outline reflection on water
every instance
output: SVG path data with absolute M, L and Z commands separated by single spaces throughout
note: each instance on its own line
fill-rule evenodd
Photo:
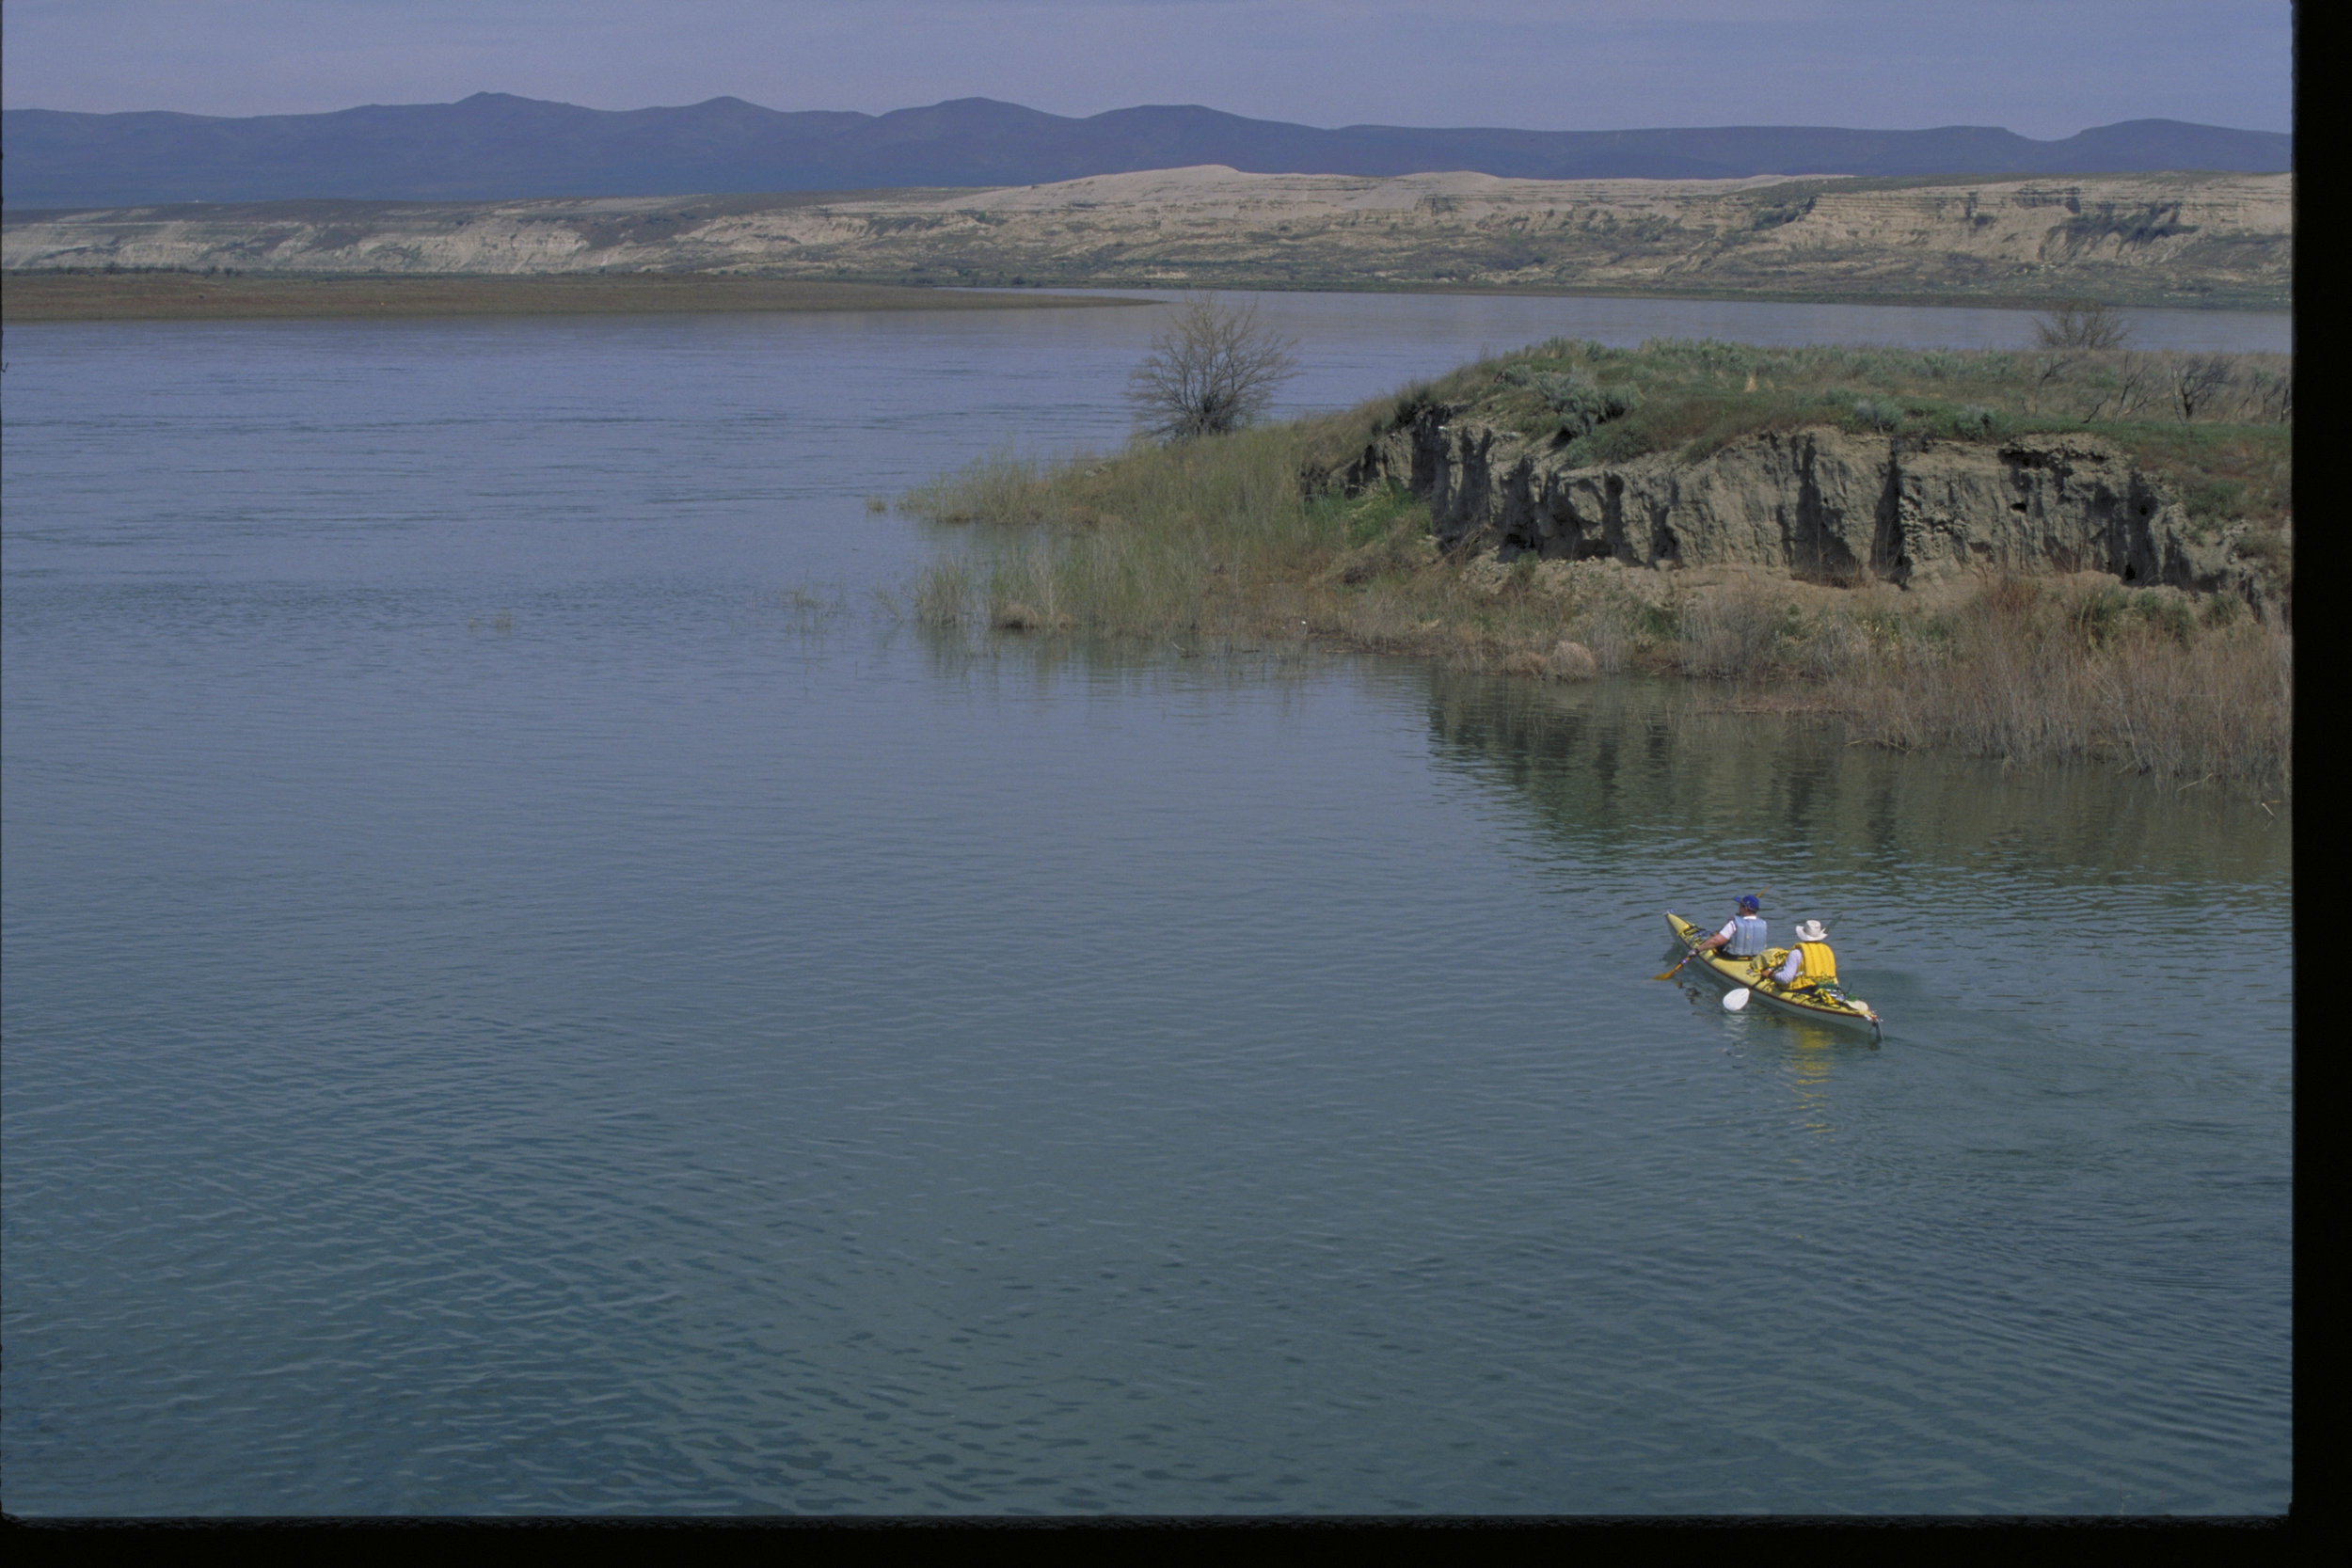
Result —
M 1830 1109 L 1827 1081 L 1836 1061 L 1832 1051 L 1836 1042 L 1828 1030 L 1804 1021 L 1790 1020 L 1794 1054 L 1791 1067 L 1801 1121 L 1806 1132 L 1826 1136 L 1832 1130 L 1827 1120 Z
M 1677 988 L 1694 1012 L 1720 1029 L 1726 1053 L 1751 1060 L 1768 1061 L 1791 1087 L 1797 1125 L 1810 1135 L 1833 1135 L 1831 1080 L 1842 1053 L 1877 1051 L 1878 1042 L 1863 1033 L 1836 1029 L 1815 1021 L 1753 1007 L 1734 1011 L 1722 1006 L 1727 991 L 1722 987 L 1686 976 L 1677 977 Z M 1661 961 L 1676 962 L 1681 949 L 1669 947 Z
M 1788 920 L 1833 912 L 1883 880 L 1940 866 L 1955 876 L 1995 879 L 2024 867 L 2064 867 L 2083 876 L 2144 878 L 2155 897 L 2167 887 L 2275 883 L 2291 866 L 2291 806 L 2241 795 L 2185 796 L 2171 784 L 2087 767 L 2011 773 L 1994 762 L 1904 755 L 1855 741 L 1835 721 L 1766 719 L 1707 709 L 1707 689 L 1641 679 L 1564 686 L 1485 676 L 1439 674 L 1432 696 L 1431 727 L 1443 757 L 1508 782 L 1544 821 L 1600 856 L 1633 853 L 1665 835 L 1794 880 L 1782 904 L 1801 887 L 1824 908 L 1787 911 Z

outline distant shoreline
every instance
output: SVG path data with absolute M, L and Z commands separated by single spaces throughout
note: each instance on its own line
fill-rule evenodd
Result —
M 176 270 L 98 272 L 27 270 L 0 273 L 0 320 L 27 323 L 126 320 L 386 319 L 508 315 L 1040 309 L 1157 304 L 1086 280 L 1057 280 L 1052 284 L 943 285 L 681 274 L 563 275 L 272 274 L 208 277 Z M 1220 285 L 1223 290 L 1284 293 L 1681 300 L 1914 309 L 2043 310 L 2050 302 L 2031 294 L 1875 293 L 1862 291 L 1511 286 L 1402 282 L 1345 277 L 1324 280 L 1242 280 Z M 2199 300 L 2126 298 L 2112 302 L 2126 308 L 2292 316 L 2293 300 L 2247 293 Z M 1129 283 L 1124 288 L 1164 288 L 1169 285 Z
M 533 315 L 907 310 L 983 310 L 1117 307 L 1151 303 L 1131 297 L 1030 292 L 984 293 L 920 286 L 700 275 L 505 276 L 227 275 L 157 271 L 111 273 L 10 272 L 0 288 L 0 319 L 8 323 L 300 319 L 405 319 Z
M 0 214 L 0 265 L 9 280 L 56 272 L 180 273 L 206 277 L 629 279 L 723 279 L 739 289 L 792 281 L 914 288 L 1475 293 L 2039 309 L 2078 297 L 2123 308 L 2293 309 L 2294 177 L 2187 173 L 2034 180 L 1510 181 L 1456 172 L 1384 178 L 1251 175 L 1207 166 L 1085 178 L 1032 187 L 476 202 L 294 201 Z
M 1955 309 L 1991 309 L 2041 313 L 2053 308 L 2050 295 L 2030 293 L 1876 293 L 1858 290 L 1784 290 L 1740 288 L 1703 288 L 1430 283 L 1340 277 L 1328 280 L 1241 281 L 1195 286 L 1193 293 L 1342 293 L 1467 296 L 1511 298 L 1582 298 Z M 2102 302 L 2124 309 L 2294 316 L 2292 293 L 2245 292 L 2184 298 L 2167 294 L 2112 293 Z M 1056 279 L 1051 289 L 1140 288 L 1183 289 L 1181 282 L 1106 285 Z

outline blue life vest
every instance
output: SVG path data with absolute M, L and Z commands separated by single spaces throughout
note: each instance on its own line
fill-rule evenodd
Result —
M 1767 923 L 1761 916 L 1742 914 L 1733 920 L 1734 932 L 1726 949 L 1728 956 L 1736 958 L 1752 958 L 1761 955 L 1768 944 Z

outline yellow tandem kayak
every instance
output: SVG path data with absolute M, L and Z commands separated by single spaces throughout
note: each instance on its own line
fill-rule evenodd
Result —
M 1733 958 L 1714 951 L 1687 959 L 1682 967 L 1686 973 L 1703 971 L 1725 986 L 1746 988 L 1754 999 L 1780 1011 L 1816 1021 L 1867 1029 L 1874 1039 L 1879 1037 L 1881 1020 L 1862 1000 L 1847 995 L 1835 985 L 1807 987 L 1802 979 L 1787 988 L 1769 977 L 1788 954 L 1787 947 L 1776 947 L 1755 958 Z M 1692 953 L 1709 934 L 1669 911 L 1664 918 L 1677 941 Z

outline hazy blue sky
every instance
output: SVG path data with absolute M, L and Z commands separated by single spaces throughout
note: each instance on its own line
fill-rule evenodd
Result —
M 727 93 L 771 107 L 883 110 L 981 95 L 1075 116 L 1140 103 L 1197 103 L 1237 113 L 1329 126 L 1357 123 L 1592 129 L 1757 123 L 1904 128 L 1988 123 L 2045 138 L 2130 118 L 2171 118 L 2252 129 L 2290 129 L 2292 19 L 2284 0 L 1453 0 L 1441 4 L 1253 0 L 9 0 L 0 14 L 0 91 L 9 106 L 105 111 L 166 108 L 216 115 L 311 112 L 372 103 L 443 103 L 488 89 L 612 109 L 687 103 Z

